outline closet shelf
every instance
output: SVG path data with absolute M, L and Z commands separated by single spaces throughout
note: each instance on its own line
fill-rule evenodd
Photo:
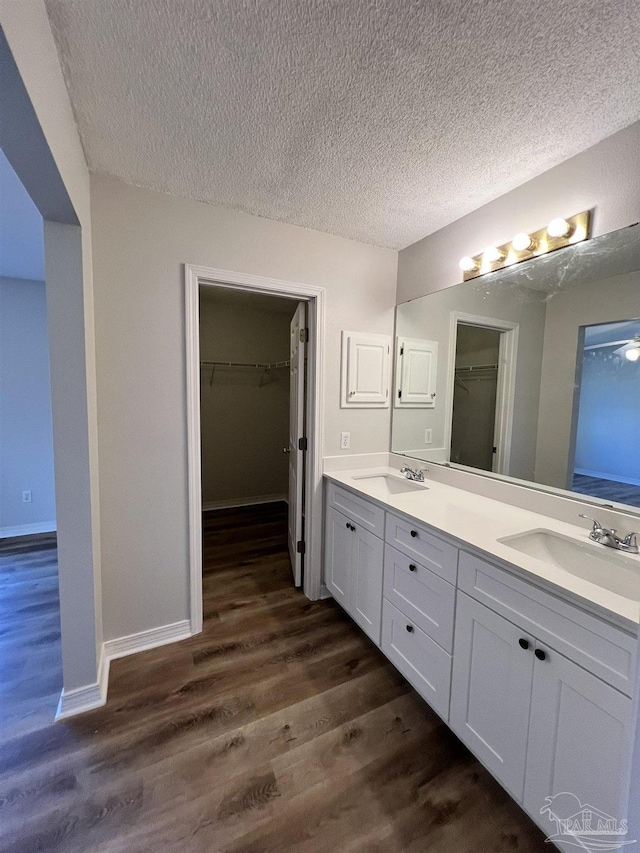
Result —
M 203 361 L 200 362 L 200 367 L 203 368 L 219 367 L 234 368 L 246 368 L 266 370 L 288 367 L 291 365 L 289 360 L 282 361 L 266 363 L 244 362 Z
M 484 365 L 459 366 L 455 367 L 455 372 L 463 372 L 468 373 L 489 370 L 497 370 L 499 366 L 498 364 L 488 364 Z

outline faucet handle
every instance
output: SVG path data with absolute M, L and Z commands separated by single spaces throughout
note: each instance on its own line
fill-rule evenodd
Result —
M 637 546 L 637 532 L 630 532 L 622 541 L 625 546 L 633 548 Z
M 580 512 L 579 517 L 592 521 L 593 525 L 593 531 L 591 532 L 598 530 L 602 530 L 603 528 L 599 521 L 585 514 L 581 513 Z

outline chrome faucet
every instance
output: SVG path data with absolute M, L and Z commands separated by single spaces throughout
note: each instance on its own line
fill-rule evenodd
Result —
M 400 473 L 406 474 L 406 478 L 410 480 L 420 482 L 424 482 L 424 474 L 428 471 L 425 469 L 415 470 L 407 466 L 401 468 Z
M 623 538 L 619 537 L 616 530 L 604 527 L 596 520 L 586 515 L 581 513 L 579 517 L 592 521 L 593 527 L 589 535 L 589 539 L 597 543 L 628 553 L 636 554 L 640 553 L 637 541 L 637 535 L 634 531 Z

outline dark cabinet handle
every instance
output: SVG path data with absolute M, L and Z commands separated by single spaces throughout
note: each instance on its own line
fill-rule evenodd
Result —
M 414 530 L 411 530 L 410 533 L 411 537 L 415 538 L 418 536 L 418 532 Z
M 525 650 L 529 648 L 529 642 L 527 639 L 521 638 L 518 640 L 520 647 Z
M 538 660 L 544 661 L 546 658 L 546 654 L 544 650 L 539 648 L 538 647 L 535 651 L 535 655 Z
M 356 529 L 355 526 L 354 526 L 348 522 L 346 524 L 346 528 L 352 530 L 350 531 L 355 532 Z
M 406 627 L 407 632 L 412 633 L 414 629 L 413 626 L 408 624 Z
M 409 566 L 409 570 L 412 572 L 415 572 L 417 568 L 418 567 L 414 564 L 410 564 Z

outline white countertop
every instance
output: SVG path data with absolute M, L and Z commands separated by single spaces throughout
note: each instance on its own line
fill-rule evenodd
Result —
M 581 541 L 588 541 L 589 521 L 580 526 L 570 524 L 457 488 L 425 479 L 426 489 L 396 495 L 382 496 L 374 484 L 363 478 L 384 474 L 400 478 L 399 470 L 389 467 L 381 467 L 376 469 L 326 472 L 325 477 L 334 482 L 357 492 L 387 509 L 424 523 L 505 563 L 562 591 L 570 598 L 592 605 L 591 610 L 600 611 L 604 617 L 613 616 L 616 623 L 636 632 L 640 623 L 640 602 L 612 592 L 554 565 L 520 552 L 498 540 L 508 536 L 542 528 Z M 636 563 L 640 575 L 640 556 L 625 555 L 625 561 Z M 619 571 L 628 572 L 626 566 Z M 614 556 L 618 553 L 610 549 Z

